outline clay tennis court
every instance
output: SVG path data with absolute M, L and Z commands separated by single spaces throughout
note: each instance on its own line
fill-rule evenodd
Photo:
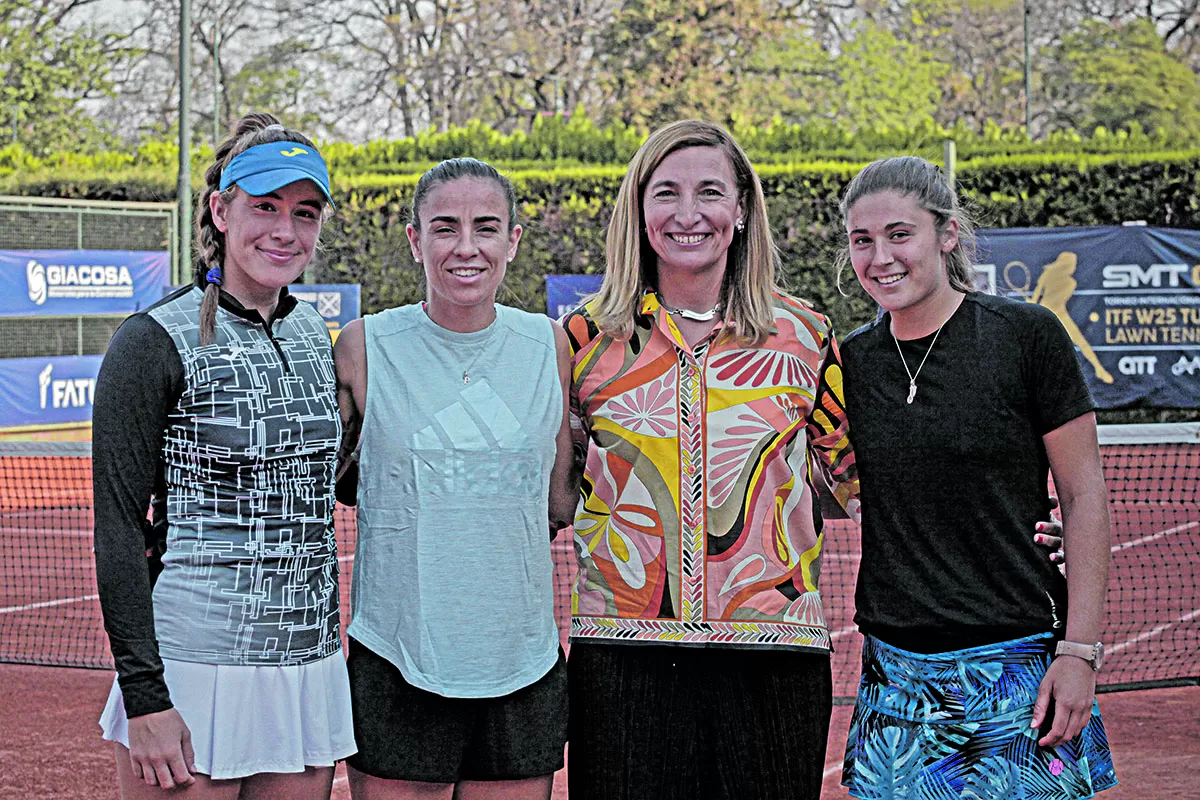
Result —
M 1105 639 L 1111 656 L 1103 674 L 1105 682 L 1157 681 L 1200 674 L 1200 605 L 1197 601 L 1195 564 L 1200 557 L 1200 511 L 1195 500 L 1200 482 L 1200 447 L 1190 447 L 1182 460 L 1177 447 L 1141 447 L 1135 462 L 1120 448 L 1104 448 L 1114 523 L 1113 564 Z M 101 625 L 91 558 L 90 465 L 85 457 L 27 458 L 17 470 L 9 457 L 0 461 L 0 493 L 0 660 L 42 661 L 49 650 L 59 663 L 106 666 L 109 659 Z M 110 746 L 100 741 L 97 720 L 113 678 L 110 670 L 0 664 L 0 797 L 118 798 Z M 1200 685 L 1106 693 L 1100 698 L 1121 785 L 1103 795 L 1114 800 L 1200 799 L 1193 772 L 1200 768 Z M 846 521 L 830 521 L 827 531 L 822 581 L 834 646 L 835 695 L 851 697 L 857 677 L 859 637 L 852 624 L 851 589 L 858 562 L 857 530 Z M 836 706 L 830 735 L 824 798 L 846 798 L 838 779 L 850 707 Z M 345 610 L 353 555 L 353 514 L 339 507 L 338 520 Z M 570 578 L 572 559 L 565 536 L 555 546 L 560 625 L 565 627 L 568 606 L 562 596 Z M 1171 481 L 1153 480 L 1141 472 L 1171 460 Z M 349 797 L 342 766 L 338 768 L 334 797 Z M 555 799 L 566 798 L 565 774 L 556 778 Z

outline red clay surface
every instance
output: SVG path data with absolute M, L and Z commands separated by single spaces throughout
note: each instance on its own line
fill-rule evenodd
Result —
M 1114 552 L 1104 638 L 1111 653 L 1102 680 L 1154 679 L 1196 674 L 1200 621 L 1194 565 L 1200 561 L 1200 513 L 1195 492 L 1200 482 L 1200 448 L 1188 448 L 1186 454 L 1146 447 L 1133 464 L 1119 448 L 1104 448 L 1105 457 L 1114 527 Z M 18 660 L 58 649 L 75 663 L 108 663 L 107 646 L 99 619 L 90 547 L 91 514 L 86 500 L 67 510 L 62 497 L 14 498 L 12 486 L 0 491 L 0 658 Z M 109 671 L 0 664 L 0 798 L 117 798 L 111 749 L 100 741 L 96 722 L 112 680 Z M 1122 785 L 1103 795 L 1107 800 L 1200 800 L 1193 773 L 1200 771 L 1200 687 L 1104 694 L 1100 700 Z M 851 593 L 858 562 L 858 534 L 849 522 L 832 521 L 827 532 L 821 577 L 825 606 L 834 643 L 835 694 L 852 695 L 858 672 L 859 637 L 853 626 Z M 824 798 L 846 798 L 838 783 L 838 771 L 850 709 L 842 705 L 834 709 Z M 343 609 L 347 609 L 353 546 L 353 509 L 338 508 Z M 565 628 L 569 613 L 566 598 L 573 560 L 565 534 L 554 544 L 560 623 Z M 55 487 L 76 497 L 91 493 L 80 479 Z M 339 768 L 334 798 L 348 798 L 343 769 Z M 60 464 L 32 485 L 62 480 Z M 566 799 L 564 774 L 556 779 L 555 800 Z M 1173 483 L 1157 480 L 1168 460 Z
M 0 798 L 62 798 L 66 800 L 117 800 L 112 748 L 101 740 L 97 721 L 112 680 L 106 671 L 0 664 Z M 1101 795 L 1106 800 L 1200 800 L 1200 789 L 1195 774 L 1200 768 L 1200 687 L 1188 687 L 1102 695 L 1100 699 L 1121 785 Z M 829 765 L 823 798 L 837 800 L 848 797 L 838 785 L 838 770 L 850 709 L 841 705 L 835 709 L 829 745 Z M 339 800 L 349 799 L 343 768 L 339 767 L 333 797 Z M 555 800 L 566 800 L 565 774 L 556 775 Z

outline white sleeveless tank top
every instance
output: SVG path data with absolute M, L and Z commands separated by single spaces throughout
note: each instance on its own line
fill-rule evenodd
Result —
M 412 686 L 447 697 L 499 697 L 529 685 L 547 673 L 557 660 L 558 634 L 553 614 L 552 564 L 548 528 L 548 490 L 564 408 L 552 324 L 548 318 L 497 305 L 497 319 L 485 330 L 464 334 L 448 331 L 430 320 L 419 304 L 366 316 L 367 396 L 361 440 L 357 541 L 352 586 L 349 635 L 394 664 Z

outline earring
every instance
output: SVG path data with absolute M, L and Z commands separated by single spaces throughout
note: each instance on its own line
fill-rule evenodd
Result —
M 736 231 L 740 232 L 744 231 L 745 227 L 745 223 L 744 219 L 738 219 L 735 225 Z

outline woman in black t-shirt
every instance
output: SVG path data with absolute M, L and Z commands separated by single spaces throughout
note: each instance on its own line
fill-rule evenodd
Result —
M 1092 402 L 1067 334 L 1052 313 L 1034 304 L 975 293 L 971 277 L 971 225 L 937 166 L 909 156 L 874 162 L 847 187 L 842 206 L 850 246 L 844 259 L 885 314 L 843 340 L 845 395 L 861 483 L 863 556 L 856 595 L 857 621 L 865 635 L 862 678 L 850 732 L 842 781 L 853 796 L 941 796 L 1083 798 L 1116 783 L 1093 691 L 1104 648 L 1098 643 L 1109 559 L 1110 528 Z M 1049 512 L 1048 471 L 1062 500 L 1064 537 L 1071 569 L 1065 579 L 1025 533 Z

